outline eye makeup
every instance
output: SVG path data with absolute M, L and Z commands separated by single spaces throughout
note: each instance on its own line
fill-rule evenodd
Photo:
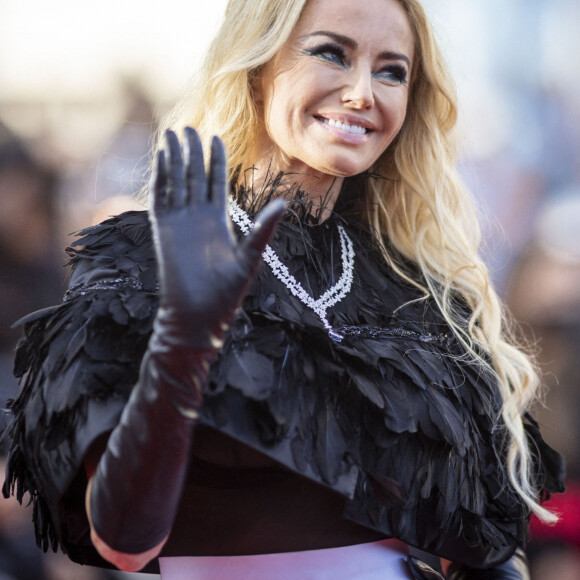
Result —
M 305 54 L 335 64 L 347 70 L 349 66 L 347 59 L 347 50 L 339 44 L 331 42 L 326 42 L 301 51 Z M 395 86 L 407 84 L 408 80 L 408 69 L 404 64 L 392 63 L 384 66 L 372 76 L 376 78 L 380 81 L 390 85 Z M 389 59 L 393 57 L 398 58 L 397 53 L 381 53 L 380 58 L 384 58 L 385 56 Z M 357 48 L 355 44 L 351 47 L 349 42 L 347 49 Z

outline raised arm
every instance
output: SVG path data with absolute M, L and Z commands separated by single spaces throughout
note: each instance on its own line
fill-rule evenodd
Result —
M 227 184 L 225 151 L 219 138 L 213 139 L 209 175 L 205 175 L 201 144 L 195 131 L 187 128 L 182 148 L 174 132 L 167 132 L 166 150 L 158 155 L 153 183 L 150 216 L 159 271 L 160 303 L 151 338 L 140 368 L 139 379 L 125 408 L 119 424 L 112 433 L 101 456 L 101 449 L 94 447 L 86 462 L 89 483 L 86 501 L 93 543 L 103 557 L 121 569 L 128 571 L 138 570 L 159 554 L 170 532 L 177 510 L 187 465 L 192 429 L 197 420 L 210 365 L 221 346 L 223 334 L 258 270 L 261 254 L 284 209 L 283 201 L 274 201 L 259 214 L 254 231 L 239 244 L 233 236 L 227 213 Z

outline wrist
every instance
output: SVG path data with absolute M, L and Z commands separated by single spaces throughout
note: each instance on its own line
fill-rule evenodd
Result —
M 153 324 L 153 334 L 150 342 L 155 345 L 156 349 L 160 352 L 167 350 L 177 351 L 181 350 L 201 356 L 211 356 L 217 354 L 223 343 L 223 337 L 228 327 L 227 321 L 201 314 L 183 312 L 171 307 L 160 306 Z

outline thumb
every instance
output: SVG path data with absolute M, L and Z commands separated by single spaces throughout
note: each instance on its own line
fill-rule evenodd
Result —
M 277 199 L 267 205 L 258 215 L 253 229 L 243 240 L 240 248 L 250 262 L 257 262 L 270 238 L 273 234 L 277 225 L 286 209 L 286 205 L 285 201 L 281 199 Z

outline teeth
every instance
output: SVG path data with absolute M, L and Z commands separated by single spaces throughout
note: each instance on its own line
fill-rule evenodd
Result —
M 359 134 L 361 135 L 366 133 L 366 128 L 356 125 L 351 125 L 342 122 L 324 118 L 323 120 L 325 124 L 338 128 L 346 132 L 354 134 Z

